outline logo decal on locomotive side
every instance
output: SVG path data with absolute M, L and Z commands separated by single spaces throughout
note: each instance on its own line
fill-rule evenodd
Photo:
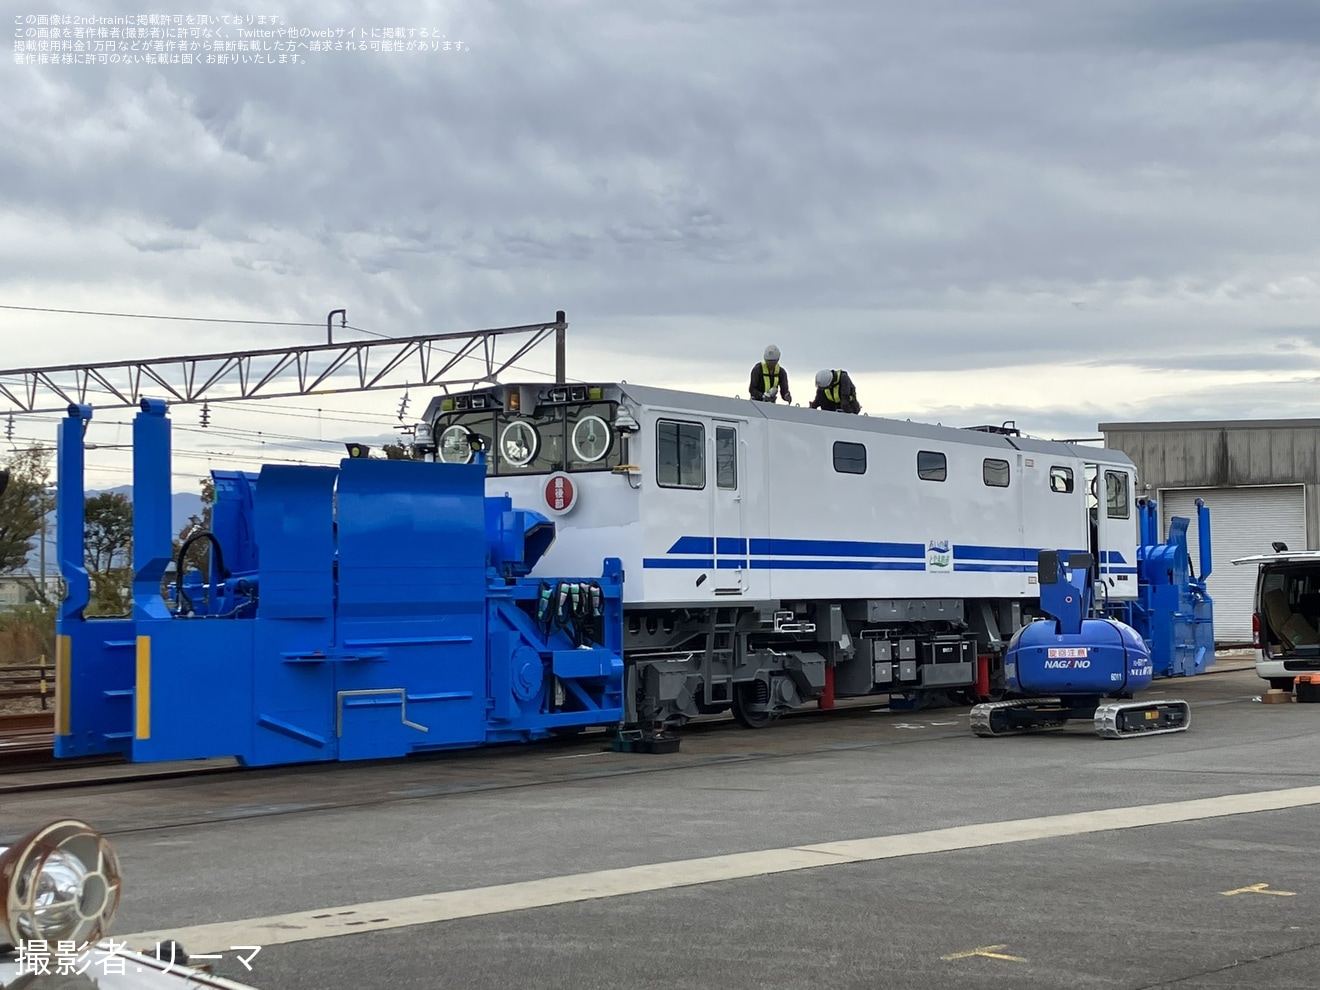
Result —
M 927 571 L 936 572 L 947 572 L 953 570 L 951 542 L 947 540 L 931 540 L 927 546 Z
M 1073 659 L 1047 659 L 1044 663 L 1044 669 L 1089 669 L 1091 665 L 1091 660 Z

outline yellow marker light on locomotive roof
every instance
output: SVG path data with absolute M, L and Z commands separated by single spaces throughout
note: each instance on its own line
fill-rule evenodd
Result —
M 355 443 L 347 443 L 346 447 L 350 458 L 367 458 L 369 455 L 370 447 L 366 445 Z

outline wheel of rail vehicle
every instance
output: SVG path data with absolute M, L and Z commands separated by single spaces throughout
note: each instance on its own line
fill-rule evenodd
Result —
M 761 711 L 750 711 L 749 706 L 756 704 L 765 704 L 769 699 L 769 690 L 764 681 L 756 680 L 736 684 L 733 691 L 732 714 L 737 723 L 746 728 L 753 729 L 765 727 L 776 717 L 773 713 Z

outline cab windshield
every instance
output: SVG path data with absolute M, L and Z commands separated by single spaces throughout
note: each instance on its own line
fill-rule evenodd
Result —
M 473 455 L 468 434 L 478 435 L 487 454 L 488 473 L 497 476 L 547 474 L 560 471 L 581 472 L 612 470 L 621 463 L 621 446 L 613 426 L 615 404 L 610 402 L 588 402 L 579 404 L 543 407 L 533 414 L 526 415 L 500 410 L 474 410 L 445 413 L 437 418 L 434 425 L 437 459 L 449 463 L 469 463 Z

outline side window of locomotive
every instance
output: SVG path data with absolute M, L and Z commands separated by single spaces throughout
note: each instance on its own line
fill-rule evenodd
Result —
M 833 444 L 833 465 L 837 473 L 864 474 L 867 466 L 866 447 L 862 444 L 838 441 Z
M 1010 482 L 1010 466 L 1007 461 L 1000 459 L 984 459 L 983 464 L 983 481 L 986 486 L 995 487 L 1008 487 Z
M 1059 493 L 1072 493 L 1074 489 L 1074 474 L 1071 468 L 1064 466 L 1052 466 L 1049 473 L 1050 487 L 1052 491 Z
M 716 427 L 716 463 L 717 485 L 720 489 L 734 490 L 738 487 L 737 476 L 737 436 L 736 429 L 729 427 Z
M 947 460 L 945 454 L 939 452 L 919 451 L 917 457 L 917 472 L 920 479 L 930 481 L 944 482 L 947 478 Z
M 1128 475 L 1121 472 L 1105 471 L 1107 516 L 1111 518 L 1128 519 L 1130 514 L 1128 484 Z
M 657 482 L 661 487 L 699 489 L 705 488 L 705 446 L 704 427 L 700 424 L 663 420 L 658 420 L 656 434 Z

